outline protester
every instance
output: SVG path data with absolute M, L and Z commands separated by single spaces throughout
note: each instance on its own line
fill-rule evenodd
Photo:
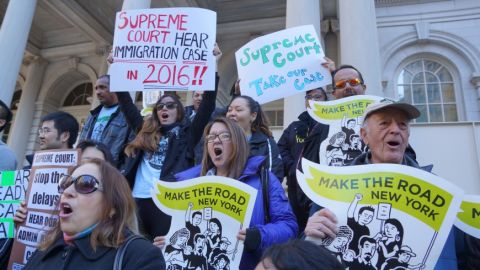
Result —
M 81 161 L 87 160 L 89 159 L 96 158 L 107 161 L 108 162 L 113 165 L 113 159 L 109 150 L 107 146 L 100 142 L 96 142 L 91 140 L 83 140 L 85 141 L 81 141 L 77 144 L 76 148 L 81 150 Z
M 226 117 L 238 123 L 244 131 L 250 146 L 250 156 L 263 156 L 266 158 L 265 165 L 270 171 L 274 173 L 277 178 L 282 181 L 284 176 L 283 165 L 278 147 L 268 126 L 269 124 L 267 119 L 259 103 L 248 96 L 237 96 L 232 100 L 228 106 Z
M 57 111 L 44 115 L 41 119 L 41 126 L 38 130 L 39 147 L 41 150 L 72 149 L 77 139 L 79 128 L 78 122 L 73 115 L 62 111 Z M 34 154 L 26 155 L 26 160 L 30 164 L 23 169 L 30 169 L 33 159 Z
M 225 118 L 217 118 L 205 128 L 205 136 L 204 153 L 202 164 L 176 175 L 178 180 L 185 180 L 207 175 L 216 175 L 236 179 L 253 187 L 258 190 L 251 221 L 248 229 L 243 229 L 238 232 L 237 238 L 244 241 L 245 248 L 239 269 L 253 269 L 258 262 L 263 251 L 272 244 L 285 242 L 296 235 L 298 227 L 293 213 L 289 205 L 281 184 L 273 173 L 268 173 L 268 206 L 264 205 L 261 181 L 261 166 L 266 157 L 258 156 L 249 157 L 248 146 L 243 129 L 234 122 Z M 268 222 L 265 214 L 264 207 L 268 207 Z M 155 238 L 157 244 L 165 243 L 159 238 Z
M 360 131 L 362 139 L 369 147 L 368 152 L 364 153 L 352 161 L 351 165 L 359 165 L 383 163 L 400 164 L 417 168 L 420 168 L 416 162 L 406 153 L 410 132 L 410 121 L 420 116 L 420 112 L 412 105 L 404 103 L 396 103 L 387 99 L 385 99 L 379 102 L 369 105 L 365 111 L 363 117 L 364 121 Z M 314 214 L 309 218 L 305 231 L 305 235 L 309 237 L 316 238 L 335 237 L 338 230 L 336 225 L 337 221 L 336 215 L 328 209 L 315 206 L 311 208 Z M 455 245 L 453 231 L 452 229 L 435 268 L 436 269 L 457 269 L 457 264 L 455 254 Z M 397 241 L 400 241 L 403 236 L 403 229 L 401 234 L 392 232 L 391 236 L 398 249 L 402 242 L 397 245 Z M 375 246 L 377 240 L 373 239 L 373 245 Z M 359 259 L 353 263 L 362 263 Z M 360 248 L 365 243 L 360 242 Z M 361 238 L 368 237 L 363 235 Z
M 177 96 L 168 94 L 161 96 L 153 109 L 152 115 L 147 117 L 144 121 L 134 104 L 129 94 L 125 92 L 118 92 L 120 108 L 127 117 L 128 124 L 134 131 L 138 131 L 134 140 L 126 147 L 125 152 L 128 157 L 122 170 L 133 190 L 133 195 L 139 209 L 139 216 L 142 232 L 152 239 L 156 235 L 165 235 L 168 231 L 171 221 L 171 217 L 160 211 L 151 198 L 150 192 L 157 178 L 168 182 L 174 179 L 174 174 L 186 169 L 194 165 L 194 147 L 201 138 L 203 129 L 208 122 L 215 106 L 216 91 L 205 91 L 204 97 L 196 116 L 192 122 L 185 118 L 185 112 L 182 104 Z M 218 75 L 215 86 L 218 87 Z
M 15 170 L 17 167 L 17 163 L 16 156 L 12 149 L 5 144 L 0 137 L 0 171 L 9 170 Z M 4 102 L 0 100 L 0 134 L 12 119 L 12 113 L 9 108 Z
M 113 159 L 113 163 L 118 167 L 122 164 L 125 157 L 123 153 L 125 146 L 134 138 L 134 134 L 126 121 L 126 117 L 120 109 L 118 105 L 118 99 L 116 93 L 110 92 L 110 75 L 103 75 L 98 78 L 95 87 L 95 93 L 100 103 L 101 104 L 91 111 L 80 134 L 80 141 L 88 139 L 95 141 L 101 142 L 109 148 Z
M 59 181 L 59 192 L 61 196 L 59 204 L 59 222 L 45 237 L 34 254 L 23 269 L 25 270 L 34 269 L 38 270 L 59 268 L 66 269 L 105 269 L 112 268 L 117 251 L 124 245 L 126 240 L 137 232 L 135 205 L 127 183 L 123 176 L 112 166 L 108 163 L 97 159 L 90 159 L 75 169 L 71 176 L 66 175 Z M 165 269 L 165 264 L 162 253 L 144 238 L 138 238 L 130 242 L 122 258 L 122 269 Z
M 299 226 L 299 231 L 303 231 L 307 222 L 310 205 L 309 201 L 303 193 L 297 183 L 296 174 L 297 166 L 305 140 L 318 123 L 309 115 L 307 111 L 303 111 L 298 117 L 299 120 L 291 123 L 284 131 L 278 143 L 278 147 L 282 158 L 285 173 L 287 177 L 288 195 L 289 200 L 298 222 Z M 309 100 L 320 101 L 326 101 L 328 98 L 324 88 L 317 88 L 306 92 L 305 99 L 305 107 L 309 108 Z
M 286 243 L 274 245 L 267 249 L 264 253 L 260 262 L 254 270 L 340 270 L 345 268 L 341 263 L 336 260 L 335 256 L 331 255 L 326 249 L 321 246 L 318 246 L 308 241 L 300 240 L 292 240 Z

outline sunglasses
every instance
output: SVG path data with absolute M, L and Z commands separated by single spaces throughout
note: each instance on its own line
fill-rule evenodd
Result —
M 221 142 L 225 142 L 230 140 L 231 136 L 231 134 L 227 132 L 223 132 L 219 134 L 210 134 L 205 137 L 207 143 L 213 143 L 217 137 L 218 137 Z
M 343 88 L 345 87 L 347 83 L 351 86 L 356 86 L 363 83 L 362 82 L 359 78 L 351 78 L 353 79 L 344 80 L 340 80 L 336 82 L 335 83 L 335 88 Z
M 77 177 L 73 177 L 69 175 L 63 175 L 60 179 L 58 187 L 58 193 L 63 194 L 65 190 L 73 184 L 76 192 L 83 194 L 87 194 L 92 193 L 97 190 L 102 191 L 102 187 L 99 181 L 94 176 L 90 175 L 81 175 Z
M 177 104 L 174 102 L 168 102 L 166 103 L 161 103 L 157 104 L 156 108 L 158 109 L 156 110 L 161 110 L 165 107 L 169 110 L 171 110 L 177 108 Z

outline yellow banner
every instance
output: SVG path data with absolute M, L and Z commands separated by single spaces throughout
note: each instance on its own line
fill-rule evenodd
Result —
M 439 231 L 452 201 L 453 196 L 448 192 L 419 178 L 395 172 L 375 172 L 352 174 L 333 174 L 310 167 L 311 178 L 305 175 L 307 184 L 314 193 L 331 200 L 348 203 L 359 193 L 363 194 L 362 204 L 367 204 L 371 205 L 375 204 L 388 202 L 394 208 L 404 212 L 421 220 L 436 231 Z
M 200 210 L 210 206 L 212 210 L 220 212 L 242 223 L 244 222 L 245 216 L 250 198 L 250 194 L 244 191 L 228 185 L 219 183 L 203 183 L 185 187 L 177 187 L 179 188 L 168 187 L 167 185 L 172 183 L 157 181 L 157 191 L 155 195 L 158 200 L 163 206 L 171 209 L 184 211 L 191 202 L 194 206 L 193 210 Z
M 313 108 L 313 113 L 319 118 L 326 120 L 340 120 L 344 118 L 353 118 L 358 117 L 363 115 L 363 113 L 367 106 L 376 101 L 368 98 L 363 98 L 361 99 L 350 100 L 345 102 L 332 104 L 324 102 L 315 102 Z
M 478 230 L 480 230 L 480 203 L 478 202 L 462 201 L 460 208 L 461 208 L 463 212 L 459 212 L 457 216 L 458 219 L 468 225 Z

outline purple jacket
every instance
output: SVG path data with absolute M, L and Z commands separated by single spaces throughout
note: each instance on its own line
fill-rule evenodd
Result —
M 296 220 L 280 182 L 273 173 L 269 172 L 269 201 L 270 223 L 265 224 L 264 220 L 263 199 L 261 183 L 259 172 L 262 164 L 265 158 L 262 156 L 255 156 L 249 158 L 242 174 L 238 180 L 253 187 L 258 190 L 254 208 L 249 228 L 255 227 L 260 231 L 261 239 L 260 245 L 254 253 L 244 251 L 239 269 L 254 269 L 258 263 L 262 254 L 265 249 L 274 244 L 285 242 L 293 238 L 297 235 L 298 227 Z M 175 175 L 176 179 L 180 181 L 199 177 L 202 166 L 197 166 Z

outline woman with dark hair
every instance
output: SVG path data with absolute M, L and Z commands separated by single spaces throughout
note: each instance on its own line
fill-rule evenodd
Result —
M 113 160 L 111 153 L 106 145 L 100 142 L 95 141 L 91 140 L 85 140 L 81 141 L 77 144 L 76 149 L 80 149 L 81 151 L 81 161 L 94 158 L 98 158 L 106 161 L 112 164 Z
M 379 234 L 375 237 L 378 242 L 378 253 L 377 268 L 380 269 L 383 263 L 389 258 L 396 256 L 402 245 L 403 239 L 404 230 L 402 225 L 398 219 L 391 218 L 384 221 L 383 234 Z
M 269 171 L 273 172 L 278 179 L 282 181 L 284 176 L 283 165 L 278 147 L 268 126 L 269 126 L 268 120 L 261 107 L 260 104 L 248 96 L 237 96 L 232 100 L 228 106 L 226 117 L 238 123 L 244 131 L 250 146 L 250 156 L 264 156 L 266 159 L 265 164 Z
M 59 182 L 58 190 L 61 195 L 59 203 L 59 221 L 56 225 L 45 237 L 32 257 L 23 269 L 28 270 L 56 269 L 60 267 L 64 269 L 111 269 L 115 259 L 118 249 L 125 244 L 126 240 L 137 232 L 137 225 L 134 202 L 130 190 L 126 181 L 116 168 L 104 161 L 97 159 L 90 159 L 85 161 L 73 171 L 72 175 L 64 175 Z M 125 251 L 122 261 L 122 269 L 165 269 L 165 263 L 161 252 L 146 239 L 140 238 L 131 241 Z
M 283 244 L 273 245 L 265 251 L 260 262 L 255 269 L 258 270 L 341 270 L 345 268 L 333 255 L 322 246 L 319 246 L 311 242 L 303 240 L 293 240 Z
M 205 234 L 207 238 L 207 258 L 208 258 L 213 250 L 219 246 L 221 238 L 222 238 L 222 226 L 220 221 L 216 218 L 211 218 L 213 219 L 210 219 L 208 224 L 208 228 Z
M 262 190 L 261 167 L 265 159 L 264 155 L 249 157 L 248 145 L 243 129 L 233 121 L 225 118 L 217 118 L 207 125 L 204 132 L 205 140 L 202 164 L 176 175 L 178 180 L 185 180 L 207 175 L 216 175 L 235 179 L 251 186 L 258 190 L 251 221 L 247 229 L 243 229 L 238 232 L 237 239 L 244 241 L 245 247 L 239 269 L 253 269 L 260 259 L 262 252 L 272 244 L 284 242 L 296 236 L 298 228 L 295 218 L 279 181 L 273 173 L 268 172 L 269 176 L 267 181 L 265 193 Z M 268 206 L 264 205 L 263 194 L 268 194 Z M 265 206 L 269 213 L 264 213 Z M 161 244 L 161 239 L 155 239 Z
M 129 143 L 125 149 L 127 159 L 122 171 L 126 175 L 128 182 L 132 188 L 132 193 L 139 209 L 140 228 L 147 237 L 151 238 L 156 235 L 165 235 L 168 231 L 171 221 L 171 217 L 160 211 L 151 198 L 150 192 L 156 179 L 170 181 L 174 179 L 173 175 L 194 165 L 194 147 L 203 135 L 200 131 L 204 129 L 215 107 L 216 91 L 209 91 L 204 93 L 204 98 L 195 118 L 192 122 L 185 118 L 184 108 L 179 98 L 175 95 L 166 94 L 160 97 L 153 109 L 152 115 L 143 120 L 137 109 L 130 113 L 124 112 L 130 125 L 138 132 L 134 140 Z M 130 96 L 121 93 L 119 97 L 120 107 L 127 109 L 131 100 Z

